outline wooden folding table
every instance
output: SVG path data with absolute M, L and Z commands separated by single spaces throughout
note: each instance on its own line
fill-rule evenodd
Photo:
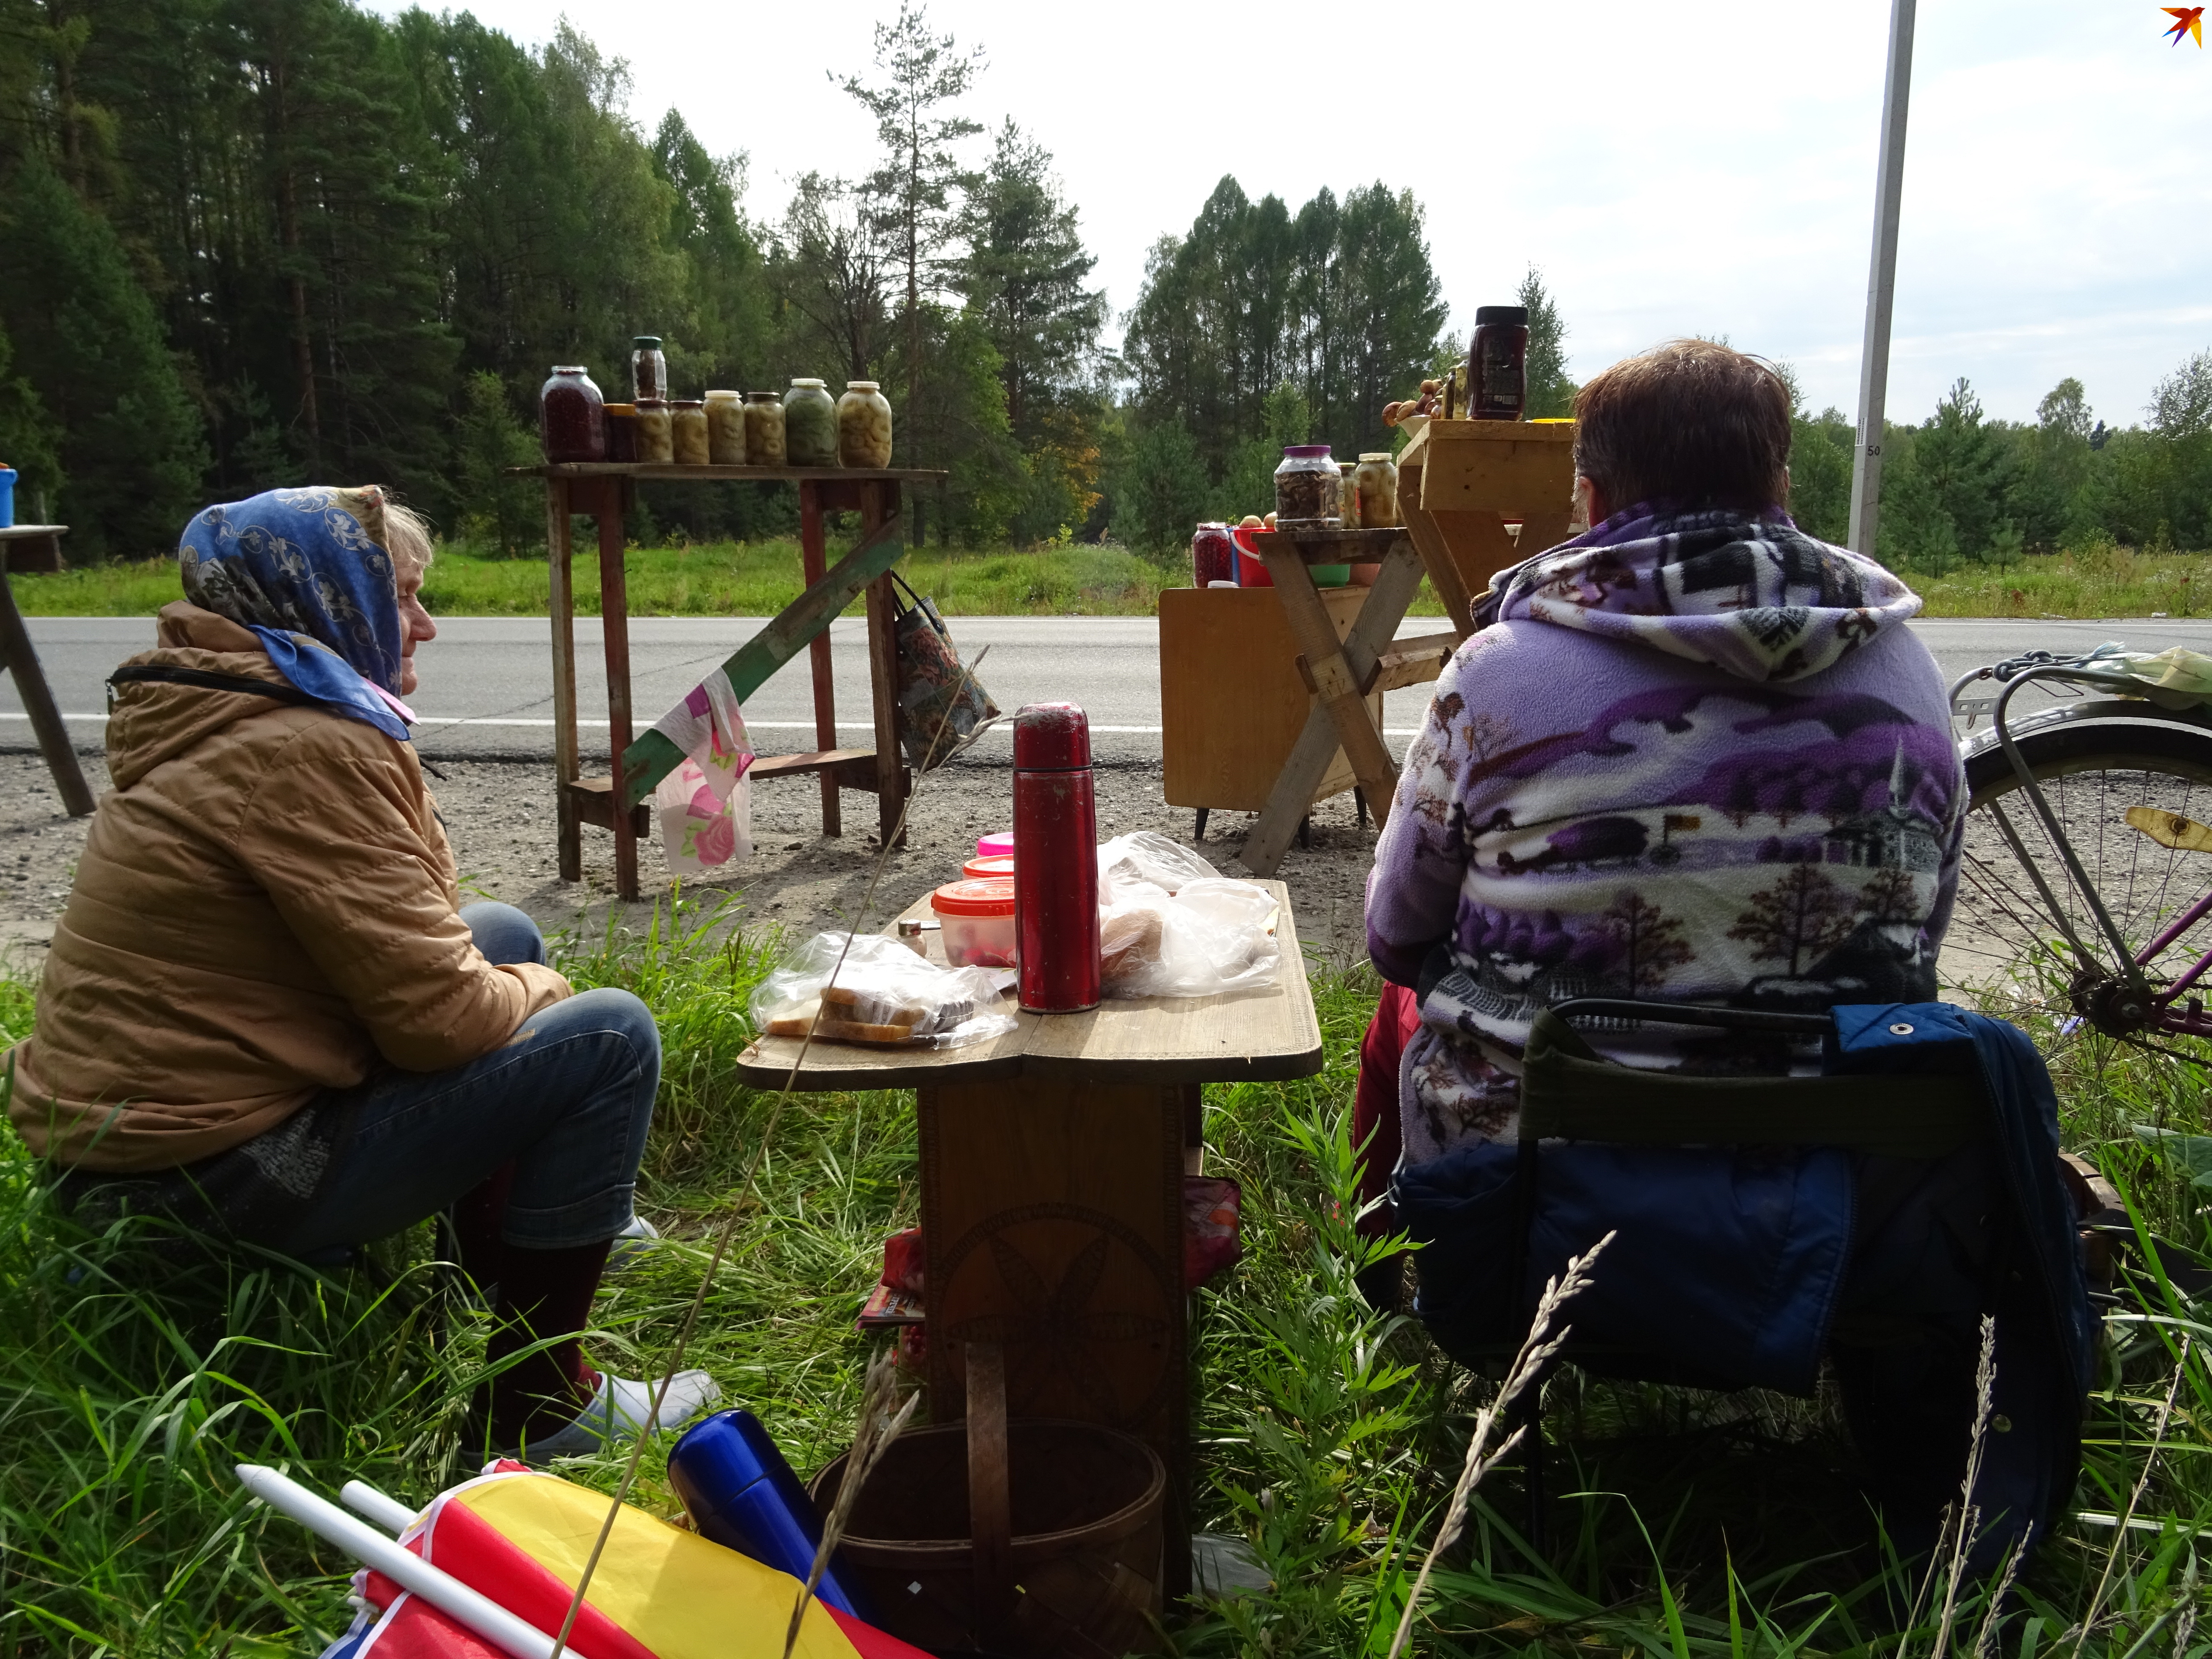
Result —
M 997 1341 L 1005 1350 L 1008 1410 L 1014 1415 L 1106 1423 L 1152 1444 L 1170 1470 L 1164 1578 L 1171 1599 L 1188 1589 L 1191 1477 L 1187 1298 L 1182 1279 L 1183 1176 L 1203 1172 L 1200 1085 L 1213 1081 L 1275 1081 L 1311 1075 L 1322 1069 L 1322 1046 L 1285 889 L 1273 881 L 1283 967 L 1274 987 L 1233 997 L 1114 1000 L 1087 1013 L 1018 1016 L 1018 1029 L 993 1041 L 943 1053 L 817 1042 L 804 1052 L 797 1038 L 762 1038 L 738 1056 L 738 1073 L 752 1087 L 805 1091 L 917 1089 L 929 1399 L 933 1420 L 955 1420 L 965 1412 L 964 1345 Z M 927 915 L 926 896 L 907 914 Z
M 803 574 L 809 591 L 772 621 L 762 635 L 797 632 L 810 653 L 817 751 L 757 757 L 747 775 L 755 781 L 812 773 L 819 778 L 823 835 L 842 834 L 841 787 L 876 793 L 881 836 L 893 835 L 908 789 L 908 773 L 900 761 L 894 597 L 888 569 L 898 550 L 889 548 L 865 591 L 875 741 L 872 750 L 838 746 L 828 623 L 838 609 L 808 605 L 825 577 L 824 513 L 857 509 L 865 536 L 899 520 L 902 483 L 942 480 L 937 471 L 589 463 L 517 469 L 545 480 L 550 589 L 559 874 L 563 882 L 581 879 L 580 827 L 588 823 L 610 830 L 614 839 L 617 892 L 625 901 L 639 898 L 636 842 L 650 831 L 646 805 L 620 810 L 623 763 L 634 737 L 623 521 L 636 483 L 795 482 L 799 488 Z M 591 515 L 597 524 L 612 775 L 582 776 L 577 727 L 571 518 Z M 663 710 L 645 710 L 647 723 Z
M 80 817 L 94 812 L 94 802 L 7 582 L 10 573 L 54 572 L 62 568 L 58 542 L 67 526 L 19 525 L 0 528 L 0 665 L 14 680 L 43 756 L 69 815 Z

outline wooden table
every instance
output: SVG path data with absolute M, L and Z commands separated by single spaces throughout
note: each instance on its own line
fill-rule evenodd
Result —
M 906 1088 L 917 1090 L 929 1401 L 933 1421 L 956 1420 L 965 1412 L 964 1344 L 977 1340 L 1003 1344 L 1010 1413 L 1105 1423 L 1147 1441 L 1169 1468 L 1165 1586 L 1170 1600 L 1188 1590 L 1191 1472 L 1187 1297 L 1182 1285 L 1182 1177 L 1202 1172 L 1201 1084 L 1285 1080 L 1322 1070 L 1322 1045 L 1285 888 L 1272 881 L 1284 967 L 1274 988 L 1234 998 L 1114 1000 L 1085 1014 L 1018 1015 L 1018 1029 L 991 1042 L 945 1053 L 814 1043 L 793 1079 L 799 1041 L 764 1037 L 738 1057 L 738 1074 L 753 1087 L 805 1091 Z M 927 914 L 926 896 L 907 913 Z
M 817 750 L 756 759 L 747 775 L 755 781 L 812 774 L 819 779 L 823 835 L 842 835 L 841 788 L 862 790 L 878 796 L 880 836 L 894 834 L 910 783 L 900 757 L 894 597 L 888 570 L 900 550 L 890 546 L 865 591 L 875 737 L 872 750 L 838 746 L 828 623 L 843 605 L 809 615 L 808 601 L 825 579 L 824 513 L 857 509 L 866 533 L 900 520 L 902 483 L 942 480 L 937 471 L 587 463 L 515 470 L 545 481 L 550 590 L 559 875 L 564 882 L 581 879 L 581 824 L 608 829 L 614 840 L 617 892 L 625 901 L 639 898 L 636 841 L 649 832 L 648 806 L 620 809 L 622 765 L 634 734 L 623 526 L 637 481 L 696 483 L 731 481 L 794 482 L 799 487 L 803 574 L 808 589 L 763 632 L 805 623 L 810 659 Z M 571 518 L 578 514 L 596 519 L 612 774 L 608 777 L 582 776 L 577 728 Z
M 41 751 L 70 816 L 88 816 L 94 809 L 94 800 L 8 583 L 7 576 L 15 572 L 55 572 L 63 568 L 58 542 L 67 526 L 17 525 L 0 529 L 0 666 L 13 676 Z
M 1463 636 L 1456 630 L 1400 641 L 1394 637 L 1423 575 L 1422 556 L 1404 528 L 1248 532 L 1266 563 L 1297 653 L 1295 666 L 1316 698 L 1301 734 L 1280 770 L 1261 817 L 1239 854 L 1245 867 L 1263 877 L 1279 867 L 1340 748 L 1379 825 L 1387 821 L 1400 771 L 1382 736 L 1377 698 L 1382 692 L 1435 679 Z M 1349 630 L 1341 637 L 1311 577 L 1310 565 L 1378 562 L 1382 567 Z

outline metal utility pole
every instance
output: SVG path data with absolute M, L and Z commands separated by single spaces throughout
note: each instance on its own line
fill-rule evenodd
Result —
M 1864 333 L 1848 537 L 1851 550 L 1874 557 L 1878 528 L 1887 385 L 1916 0 L 1893 0 L 1887 76 L 1879 152 L 1872 256 Z

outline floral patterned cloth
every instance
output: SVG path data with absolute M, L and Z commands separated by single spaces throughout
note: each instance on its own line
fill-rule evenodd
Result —
M 1407 1044 L 1398 1091 L 1406 1162 L 1420 1164 L 1469 1139 L 1506 1139 L 1516 1133 L 1518 1056 L 1535 1009 L 1580 995 L 1630 996 L 1789 1010 L 1934 998 L 1936 953 L 1951 909 L 1965 799 L 1941 672 L 1904 624 L 1920 601 L 1881 566 L 1802 535 L 1784 515 L 1666 514 L 1639 506 L 1502 575 L 1476 610 L 1480 627 L 1447 665 L 1407 760 L 1368 887 L 1370 953 L 1386 978 L 1418 992 L 1421 1027 Z M 1720 1073 L 1812 1071 L 1815 1059 L 1774 1039 L 1626 1024 L 1584 1033 L 1607 1056 L 1631 1065 Z
M 284 678 L 343 717 L 357 720 L 405 742 L 414 715 L 397 697 L 403 648 L 394 563 L 385 543 L 383 497 L 377 488 L 313 488 L 273 490 L 236 503 L 209 507 L 188 524 L 178 549 L 184 592 L 191 603 L 252 629 Z

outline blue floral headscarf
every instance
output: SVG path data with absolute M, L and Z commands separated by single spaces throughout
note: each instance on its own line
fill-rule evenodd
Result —
M 179 550 L 184 592 L 191 602 L 251 629 L 284 679 L 340 715 L 362 721 L 401 741 L 409 739 L 408 714 L 397 699 L 403 647 L 394 562 L 386 545 L 382 495 L 379 489 L 317 487 L 270 491 L 237 503 L 210 507 L 187 525 Z

